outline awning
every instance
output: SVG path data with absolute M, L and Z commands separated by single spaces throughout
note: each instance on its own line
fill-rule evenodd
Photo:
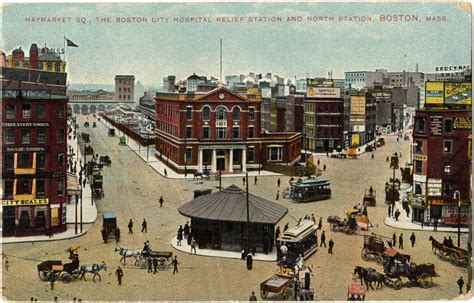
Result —
M 81 187 L 78 180 L 77 176 L 71 173 L 67 173 L 67 195 L 70 196 L 77 196 L 81 194 Z

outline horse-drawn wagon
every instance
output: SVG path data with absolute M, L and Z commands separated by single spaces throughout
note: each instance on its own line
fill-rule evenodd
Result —
M 327 221 L 330 225 L 331 231 L 340 231 L 344 232 L 348 234 L 355 234 L 358 230 L 359 227 L 364 230 L 368 230 L 369 226 L 370 226 L 368 218 L 363 214 L 361 214 L 358 210 L 352 209 L 346 212 L 346 217 L 347 218 L 343 219 L 337 216 L 328 216 Z
M 440 243 L 430 235 L 429 241 L 430 240 L 432 244 L 432 251 L 442 260 L 447 260 L 454 265 L 468 266 L 470 263 L 470 255 L 468 251 L 455 246 L 451 243 Z
M 92 185 L 93 191 L 92 195 L 93 193 L 94 198 L 99 199 L 103 198 L 105 195 L 103 188 L 103 177 L 100 171 L 101 170 L 93 170 L 92 175 L 92 180 L 93 184 Z
M 375 234 L 369 235 L 364 235 L 364 242 L 361 254 L 362 259 L 366 261 L 370 260 L 373 257 L 377 263 L 384 265 L 387 261 L 387 257 L 385 253 L 386 248 L 390 247 L 391 242 L 390 238 Z
M 101 230 L 104 241 L 105 243 L 111 237 L 113 239 L 119 240 L 120 234 L 117 235 L 117 229 L 118 229 L 117 225 L 116 216 L 114 212 L 104 212 L 102 215 L 103 221 L 102 230 Z M 117 238 L 118 235 L 118 239 Z
M 111 165 L 111 161 L 109 156 L 107 155 L 103 156 L 100 156 L 99 160 L 99 164 L 104 165 L 106 165 L 110 167 Z
M 157 258 L 158 264 L 158 268 L 161 272 L 162 271 L 166 270 L 171 264 L 172 254 L 173 256 L 172 252 L 168 251 L 150 251 L 146 252 L 142 252 L 135 265 L 143 269 L 148 267 L 148 259 L 150 259 Z
M 70 253 L 69 258 L 71 262 L 63 264 L 61 260 L 50 260 L 42 262 L 37 265 L 37 269 L 39 278 L 43 281 L 50 281 L 57 278 L 66 283 L 68 283 L 80 276 L 79 265 L 79 258 L 77 252 L 80 246 L 74 246 L 67 249 L 66 251 Z
M 260 283 L 260 294 L 263 299 L 267 298 L 270 292 L 271 293 L 279 294 L 282 300 L 286 300 L 289 298 L 291 290 L 292 290 L 296 281 L 294 269 L 290 267 L 280 266 L 278 273 Z
M 367 207 L 368 206 L 376 207 L 376 191 L 371 188 L 373 187 L 370 187 L 369 190 L 365 189 L 365 192 L 363 200 L 363 206 Z

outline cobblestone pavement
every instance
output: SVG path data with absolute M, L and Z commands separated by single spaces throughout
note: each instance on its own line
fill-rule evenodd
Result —
M 108 154 L 112 160 L 112 166 L 104 168 L 104 181 L 105 197 L 98 202 L 99 219 L 89 229 L 86 235 L 75 239 L 45 243 L 3 245 L 3 252 L 9 256 L 9 271 L 3 270 L 3 297 L 12 300 L 29 300 L 31 296 L 43 300 L 52 300 L 55 295 L 61 300 L 80 298 L 84 300 L 247 300 L 253 290 L 258 295 L 260 282 L 270 277 L 277 269 L 274 262 L 254 262 L 254 270 L 248 271 L 242 260 L 194 256 L 174 250 L 169 243 L 179 226 L 187 221 L 177 212 L 177 208 L 192 199 L 193 190 L 218 186 L 216 181 L 207 181 L 201 184 L 186 180 L 165 180 L 126 146 L 118 146 L 118 137 L 108 137 L 104 124 L 98 123 L 96 129 L 88 129 L 94 149 L 100 154 Z M 360 256 L 363 240 L 362 233 L 353 236 L 331 232 L 325 219 L 329 215 L 343 216 L 348 208 L 361 203 L 365 188 L 372 185 L 378 194 L 377 207 L 368 209 L 370 219 L 376 226 L 370 231 L 387 236 L 404 232 L 405 250 L 416 263 L 433 262 L 440 277 L 434 279 L 434 286 L 429 289 L 406 285 L 399 291 L 386 287 L 381 290 L 367 292 L 367 300 L 430 300 L 451 299 L 458 295 L 457 279 L 461 274 L 467 281 L 467 270 L 438 259 L 431 251 L 431 245 L 428 239 L 433 231 L 414 231 L 418 241 L 414 249 L 410 247 L 408 231 L 387 226 L 383 223 L 387 210 L 383 202 L 384 183 L 392 175 L 385 158 L 396 151 L 402 151 L 402 163 L 406 162 L 409 155 L 409 142 L 396 142 L 396 136 L 386 136 L 387 145 L 376 150 L 374 160 L 366 153 L 356 160 L 351 159 L 341 160 L 321 157 L 321 166 L 327 164 L 327 169 L 323 176 L 331 179 L 333 195 L 330 200 L 301 204 L 292 203 L 288 200 L 281 199 L 276 202 L 288 207 L 289 212 L 280 223 L 294 225 L 299 217 L 314 213 L 317 218 L 323 217 L 323 227 L 326 231 L 328 242 L 331 237 L 335 241 L 334 254 L 329 256 L 325 247 L 307 260 L 306 264 L 313 267 L 314 277 L 312 284 L 318 300 L 346 300 L 347 286 L 352 280 L 352 272 L 355 265 L 369 266 L 381 271 L 382 267 L 374 262 L 364 262 Z M 100 212 L 115 210 L 122 233 L 121 247 L 141 249 L 145 241 L 150 240 L 153 250 L 172 250 L 180 262 L 179 273 L 172 275 L 172 269 L 153 275 L 128 263 L 124 268 L 123 286 L 118 286 L 114 274 L 120 258 L 114 251 L 115 243 L 103 244 L 100 233 L 101 223 Z M 109 265 L 109 270 L 102 274 L 102 281 L 94 283 L 89 276 L 86 282 L 77 280 L 70 283 L 57 282 L 52 292 L 48 283 L 39 281 L 36 269 L 38 262 L 46 260 L 67 260 L 66 248 L 73 244 L 81 246 L 79 253 L 81 264 L 98 263 L 104 261 Z M 277 189 L 276 184 L 277 177 L 261 177 L 256 188 L 251 181 L 250 191 L 270 200 L 274 201 Z M 241 186 L 242 178 L 223 178 L 223 186 L 236 185 Z M 127 222 L 131 217 L 134 222 L 134 235 L 127 234 Z M 148 222 L 148 233 L 140 233 L 141 223 L 145 217 Z M 456 240 L 456 234 L 437 232 L 436 239 L 451 235 Z M 163 208 L 159 207 L 158 201 L 160 194 L 165 198 Z M 84 118 L 79 116 L 80 132 L 84 131 L 83 124 Z M 282 177 L 282 185 L 287 183 L 289 177 Z M 463 236 L 462 245 L 467 241 Z M 269 299 L 279 299 L 269 295 Z

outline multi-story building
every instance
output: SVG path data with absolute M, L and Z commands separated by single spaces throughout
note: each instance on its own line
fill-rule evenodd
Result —
M 347 130 L 348 134 L 348 144 L 345 144 L 346 147 L 351 146 L 358 146 L 366 144 L 374 140 L 376 132 L 376 106 L 375 97 L 373 97 L 371 93 L 359 91 L 348 91 L 347 97 L 349 106 Z
M 412 217 L 415 222 L 431 222 L 437 220 L 444 225 L 458 225 L 458 212 L 462 213 L 459 221 L 464 225 L 469 224 L 470 202 L 471 198 L 470 187 L 471 173 L 470 142 L 469 137 L 472 131 L 471 102 L 472 87 L 470 83 L 447 83 L 440 82 L 440 94 L 434 94 L 433 90 L 427 88 L 427 93 L 425 107 L 416 111 L 413 133 L 413 158 L 414 162 L 413 181 L 413 196 L 412 205 L 414 210 Z
M 52 72 L 65 73 L 66 65 L 65 61 L 61 60 L 60 55 L 62 53 L 64 53 L 64 49 L 53 49 L 45 47 L 39 49 L 36 44 L 32 44 L 29 51 L 29 57 L 25 57 L 24 52 L 21 47 L 14 49 L 11 55 L 7 56 L 7 62 L 6 66 L 11 68 L 24 69 L 28 69 L 41 70 L 47 72 Z
M 114 100 L 115 96 L 115 92 L 109 92 L 102 89 L 100 89 L 95 91 L 89 90 L 84 90 L 80 91 L 68 90 L 67 93 L 69 100 L 93 101 L 106 100 Z
M 389 86 L 395 88 L 405 88 L 409 90 L 409 96 L 407 104 L 408 107 L 413 107 L 420 108 L 424 104 L 424 100 L 425 92 L 424 92 L 426 77 L 425 79 L 425 74 L 417 71 L 413 72 L 401 71 L 403 72 L 388 72 L 387 74 Z M 418 95 L 412 95 L 412 92 L 416 90 L 418 87 Z
M 133 102 L 134 100 L 135 77 L 132 75 L 116 75 L 114 79 L 115 79 L 115 100 L 126 102 Z
M 67 183 L 66 167 L 67 145 L 67 118 L 66 73 L 27 69 L 22 69 L 2 67 L 2 100 L 1 104 L 2 124 L 2 214 L 3 225 L 2 230 L 4 237 L 38 235 L 63 232 L 67 229 L 66 221 Z
M 249 169 L 260 169 L 266 162 L 283 163 L 292 163 L 298 160 L 300 153 L 300 134 L 293 133 L 261 134 L 261 96 L 252 94 L 242 95 L 229 91 L 221 86 L 207 93 L 188 93 L 184 94 L 156 93 L 156 137 L 156 156 L 171 169 L 181 173 L 187 170 L 194 170 L 198 171 L 209 170 L 213 173 L 219 171 L 230 173 L 237 171 L 245 172 Z
M 385 70 L 377 70 L 375 71 L 357 71 L 345 72 L 345 80 L 344 84 L 346 89 L 359 89 L 369 87 L 373 87 L 377 85 L 383 85 L 386 72 Z

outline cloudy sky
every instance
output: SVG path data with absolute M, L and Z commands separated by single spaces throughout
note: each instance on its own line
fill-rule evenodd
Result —
M 434 72 L 435 66 L 456 65 L 471 65 L 471 17 L 455 4 L 441 3 L 190 3 L 138 3 L 68 4 L 53 3 L 49 4 L 13 4 L 3 8 L 3 24 L 2 40 L 3 50 L 8 54 L 17 47 L 29 50 L 31 43 L 57 48 L 64 47 L 64 36 L 78 44 L 80 48 L 69 48 L 67 56 L 70 83 L 113 83 L 114 74 L 133 74 L 145 85 L 161 85 L 162 77 L 171 74 L 183 78 L 193 73 L 219 77 L 219 39 L 223 38 L 223 75 L 253 72 L 262 73 L 270 72 L 289 78 L 311 76 L 325 76 L 331 69 L 335 78 L 342 78 L 345 71 L 385 69 L 390 71 L 413 70 L 417 62 L 421 71 Z M 419 21 L 381 22 L 380 15 L 417 15 Z M 191 23 L 173 22 L 178 17 L 207 17 L 213 22 Z M 116 17 L 144 17 L 148 19 L 148 23 L 116 23 Z M 282 16 L 282 22 L 249 22 L 249 17 Z M 343 16 L 370 16 L 373 22 L 338 21 Z M 217 23 L 217 17 L 243 17 L 244 22 Z M 71 18 L 66 22 L 36 22 L 41 17 Z M 334 17 L 334 21 L 307 21 L 308 16 Z M 443 16 L 445 21 L 435 22 L 426 22 L 426 16 Z M 287 22 L 289 16 L 302 16 L 303 22 Z M 111 18 L 111 22 L 97 22 L 98 17 Z M 168 22 L 151 22 L 161 17 L 169 18 Z M 81 18 L 86 23 L 76 22 L 77 17 Z

